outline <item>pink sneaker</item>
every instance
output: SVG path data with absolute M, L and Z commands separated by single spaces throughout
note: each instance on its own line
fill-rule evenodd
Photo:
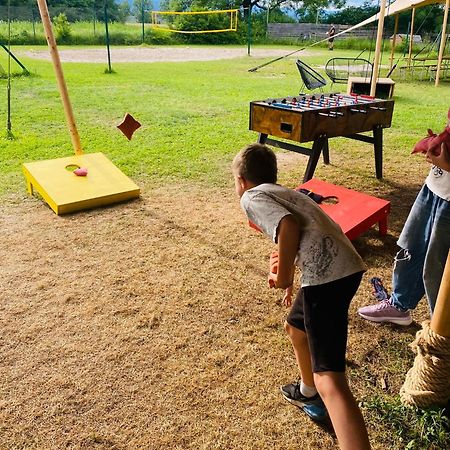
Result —
M 389 300 L 384 300 L 375 304 L 364 307 L 358 309 L 358 314 L 365 319 L 374 322 L 388 322 L 393 323 L 399 325 L 407 326 L 412 323 L 412 319 L 409 311 L 404 312 L 399 310 L 392 305 Z

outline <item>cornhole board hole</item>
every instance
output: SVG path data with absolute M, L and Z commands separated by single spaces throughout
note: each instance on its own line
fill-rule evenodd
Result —
M 140 193 L 139 187 L 113 164 L 103 153 L 74 155 L 69 157 L 33 162 L 23 164 L 23 171 L 26 179 L 28 192 L 31 196 L 34 191 L 38 192 L 55 213 L 59 215 L 119 202 L 139 197 Z M 87 168 L 88 172 L 86 176 L 77 176 L 72 172 L 75 167 Z
M 333 197 L 330 199 L 326 200 L 319 205 L 326 214 L 340 225 L 343 231 L 350 240 L 354 240 L 364 232 L 371 228 L 374 224 L 378 223 L 380 236 L 386 235 L 388 227 L 388 217 L 390 210 L 390 202 L 385 200 L 335 185 L 314 178 L 297 187 L 306 189 L 326 197 Z

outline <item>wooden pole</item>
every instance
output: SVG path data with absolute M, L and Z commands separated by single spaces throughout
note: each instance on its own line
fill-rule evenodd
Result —
M 394 56 L 396 44 L 396 37 L 398 30 L 398 25 L 399 15 L 397 14 L 395 15 L 394 30 L 393 39 L 391 48 L 390 63 L 390 70 L 392 69 L 394 62 Z
M 416 8 L 414 7 L 412 10 L 411 23 L 409 40 L 408 59 L 408 67 L 409 67 L 411 63 L 412 51 L 413 42 L 414 28 L 415 12 Z
M 381 53 L 382 40 L 383 38 L 384 21 L 386 6 L 386 0 L 381 0 L 380 10 L 379 15 L 378 24 L 376 45 L 374 57 L 373 70 L 371 83 L 370 96 L 375 97 L 378 75 Z
M 444 337 L 450 337 L 450 251 L 449 251 L 440 286 L 433 314 L 430 325 L 430 328 L 437 334 Z
M 446 0 L 442 29 L 441 39 L 439 51 L 437 67 L 435 84 L 436 88 L 439 84 L 440 74 L 443 56 L 446 42 L 446 32 L 447 28 L 448 16 L 450 0 Z
M 75 120 L 62 70 L 61 64 L 55 38 L 53 32 L 47 5 L 46 0 L 37 0 L 38 5 L 46 36 L 47 41 L 49 46 L 58 86 L 62 100 L 67 124 L 70 132 L 72 144 L 76 155 L 81 155 L 83 152 Z

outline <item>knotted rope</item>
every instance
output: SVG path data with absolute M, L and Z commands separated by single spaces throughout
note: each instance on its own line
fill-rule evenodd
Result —
M 430 321 L 424 321 L 422 324 L 422 330 L 418 331 L 414 341 L 410 346 L 416 354 L 413 366 L 408 372 L 406 376 L 405 381 L 400 391 L 400 396 L 403 403 L 407 405 L 414 405 L 418 407 L 441 406 L 445 406 L 450 398 L 450 338 L 441 336 L 435 333 L 430 327 Z

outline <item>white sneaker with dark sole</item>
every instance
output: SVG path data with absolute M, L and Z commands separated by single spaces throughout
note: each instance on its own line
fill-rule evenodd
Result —
M 287 401 L 301 409 L 312 419 L 319 422 L 324 421 L 329 417 L 325 406 L 318 393 L 312 397 L 306 397 L 301 394 L 299 381 L 279 387 L 283 396 Z

